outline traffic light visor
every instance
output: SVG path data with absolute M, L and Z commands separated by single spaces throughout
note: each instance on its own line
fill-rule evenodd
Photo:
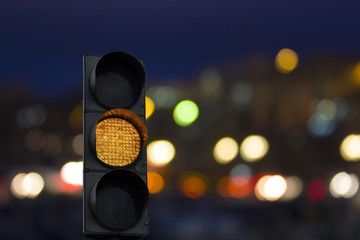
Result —
M 90 86 L 92 93 L 100 104 L 108 108 L 124 108 L 132 106 L 139 97 L 144 85 L 146 77 L 144 68 L 141 62 L 131 55 L 124 52 L 112 52 L 102 57 L 93 69 L 92 68 L 90 79 Z
M 147 202 L 149 194 L 146 184 L 141 178 L 134 173 L 123 169 L 115 169 L 105 174 L 94 186 L 91 191 L 90 198 L 90 207 L 97 220 L 105 227 L 111 229 L 122 230 L 127 229 L 135 225 L 141 217 Z
M 114 109 L 107 112 L 101 117 L 96 126 L 95 132 L 96 146 L 96 153 L 99 160 L 108 165 L 116 167 L 121 167 L 126 166 L 132 163 L 137 159 L 147 140 L 147 130 L 143 120 L 134 113 L 125 109 Z

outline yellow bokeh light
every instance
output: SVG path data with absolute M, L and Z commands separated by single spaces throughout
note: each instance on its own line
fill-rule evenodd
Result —
M 70 126 L 76 129 L 80 129 L 82 128 L 83 116 L 83 109 L 82 102 L 75 107 L 75 108 L 70 114 L 68 118 L 68 123 L 69 121 Z
M 291 72 L 297 67 L 298 63 L 298 57 L 296 53 L 292 50 L 287 48 L 283 48 L 285 49 L 280 50 L 275 59 L 275 65 L 278 71 L 286 74 Z
M 356 64 L 352 71 L 352 77 L 351 79 L 353 83 L 359 86 L 360 86 L 360 62 Z
M 147 175 L 148 181 L 148 187 L 149 191 L 151 194 L 155 194 L 159 193 L 163 190 L 165 183 L 163 177 L 159 174 L 155 172 L 148 172 L 148 177 Z
M 232 138 L 228 137 L 224 137 L 217 142 L 214 148 L 213 153 L 215 159 L 218 163 L 223 164 L 229 163 L 231 161 L 237 156 L 239 148 L 237 142 Z
M 251 135 L 246 138 L 243 141 L 240 146 L 240 155 L 245 161 L 252 162 L 257 161 L 264 157 L 267 154 L 269 147 L 267 140 L 262 136 L 258 135 Z
M 359 161 L 360 159 L 360 135 L 353 134 L 349 134 L 342 142 L 340 148 L 340 152 L 343 158 L 348 161 Z
M 147 150 L 148 156 L 148 160 L 150 164 L 156 167 L 162 167 L 166 165 L 170 162 L 172 161 L 175 156 L 175 149 L 174 145 L 170 142 L 166 140 L 159 140 L 151 142 L 148 146 Z
M 145 108 L 146 115 L 146 119 L 147 119 L 154 113 L 155 109 L 155 105 L 152 99 L 146 96 L 145 98 L 145 102 L 146 110 Z

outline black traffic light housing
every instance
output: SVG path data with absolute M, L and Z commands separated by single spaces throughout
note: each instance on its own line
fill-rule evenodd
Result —
M 147 132 L 145 124 L 145 81 L 146 77 L 143 64 L 130 54 L 122 52 L 113 52 L 103 56 L 85 55 L 83 61 L 84 84 L 83 89 L 83 124 L 84 146 L 84 174 L 83 197 L 83 233 L 88 237 L 106 239 L 140 239 L 148 234 L 148 211 L 147 202 L 149 194 L 147 186 L 147 165 L 145 144 L 147 137 Z

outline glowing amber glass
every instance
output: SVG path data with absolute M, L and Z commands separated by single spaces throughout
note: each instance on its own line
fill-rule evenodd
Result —
M 130 164 L 137 159 L 141 149 L 142 145 L 141 137 L 137 129 L 129 122 L 123 119 L 114 117 L 115 118 L 106 118 L 98 123 L 96 127 L 96 149 L 97 157 L 103 162 L 109 165 L 118 167 L 125 166 Z

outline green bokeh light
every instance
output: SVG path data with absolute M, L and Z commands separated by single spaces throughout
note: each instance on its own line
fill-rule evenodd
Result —
M 197 118 L 199 114 L 199 110 L 197 105 L 192 101 L 188 100 L 184 100 L 177 104 L 177 105 L 174 110 L 173 115 L 175 121 L 178 125 L 183 126 L 183 127 L 188 126 L 194 122 Z

